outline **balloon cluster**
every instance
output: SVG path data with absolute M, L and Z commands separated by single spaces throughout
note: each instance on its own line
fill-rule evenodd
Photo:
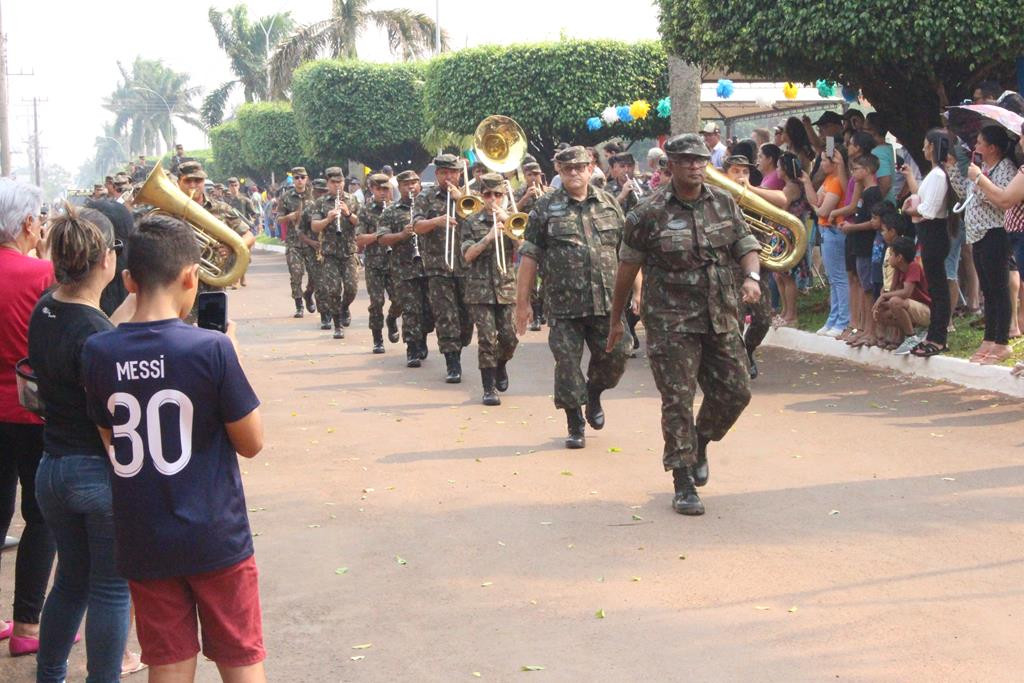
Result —
M 730 79 L 719 79 L 717 83 L 716 94 L 719 98 L 726 99 L 730 98 L 735 93 L 735 85 Z
M 600 115 L 589 118 L 586 123 L 589 131 L 595 131 L 605 126 L 610 126 L 616 123 L 628 123 L 647 118 L 651 109 L 650 103 L 645 100 L 637 100 L 628 105 L 609 106 L 604 109 Z M 665 98 L 658 104 L 658 112 L 661 117 L 661 104 L 669 98 Z

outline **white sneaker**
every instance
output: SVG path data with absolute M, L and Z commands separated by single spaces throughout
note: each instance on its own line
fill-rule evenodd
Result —
M 827 333 L 823 336 L 827 336 L 834 339 L 839 337 L 845 331 L 841 328 L 832 328 L 825 332 Z
M 827 336 L 827 335 L 831 328 L 830 328 L 826 325 L 818 329 L 815 334 L 821 336 Z
M 904 342 L 896 349 L 892 353 L 895 355 L 909 355 L 912 349 L 924 339 L 923 335 L 912 335 L 905 338 Z

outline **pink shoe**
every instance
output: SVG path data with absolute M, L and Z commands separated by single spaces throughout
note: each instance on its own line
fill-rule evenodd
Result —
M 0 641 L 8 638 L 12 635 L 13 631 L 13 622 L 6 622 L 0 621 L 0 624 L 4 624 L 4 628 L 0 628 Z
M 11 635 L 9 645 L 10 657 L 17 657 L 37 653 L 39 649 L 39 639 L 33 637 L 17 636 Z M 81 635 L 77 633 L 73 642 L 78 643 L 81 639 Z

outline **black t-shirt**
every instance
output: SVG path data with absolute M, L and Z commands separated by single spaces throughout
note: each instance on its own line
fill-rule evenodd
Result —
M 871 210 L 878 202 L 882 201 L 882 196 L 878 186 L 872 186 L 863 191 L 857 206 L 857 210 L 852 222 L 859 224 L 869 222 L 871 218 Z M 848 240 L 852 242 L 852 249 L 855 257 L 871 257 L 874 239 L 876 234 L 875 230 L 864 230 L 850 233 Z
M 44 429 L 44 450 L 52 456 L 83 455 L 106 457 L 106 453 L 95 424 L 88 416 L 81 372 L 81 352 L 87 338 L 96 333 L 112 329 L 113 325 L 102 311 L 87 305 L 61 302 L 55 299 L 51 290 L 41 297 L 30 318 L 28 337 L 28 347 L 31 366 L 38 379 L 39 392 L 46 406 L 46 423 Z

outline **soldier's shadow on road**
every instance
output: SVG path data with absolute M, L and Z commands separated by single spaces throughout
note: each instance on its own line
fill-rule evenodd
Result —
M 425 450 L 398 452 L 383 457 L 375 461 L 381 464 L 403 464 L 436 460 L 460 460 L 496 458 L 506 458 L 512 456 L 532 454 L 554 448 L 557 440 L 548 441 L 530 444 L 505 445 L 481 447 L 452 448 L 433 450 Z

